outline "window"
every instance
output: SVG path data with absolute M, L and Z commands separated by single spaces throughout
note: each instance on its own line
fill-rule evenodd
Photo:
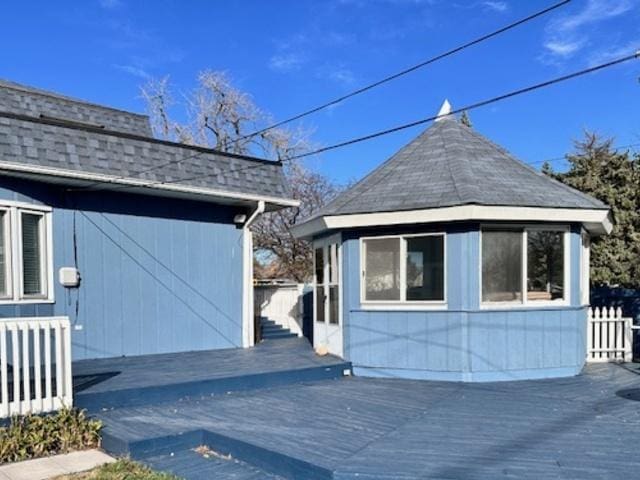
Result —
M 324 268 L 324 259 L 323 248 L 315 248 L 315 273 L 316 295 L 316 299 L 315 303 L 316 307 L 316 322 L 325 322 L 325 307 Z
M 7 299 L 10 293 L 9 288 L 9 277 L 10 273 L 9 262 L 9 242 L 8 233 L 9 210 L 0 210 L 0 299 Z
M 518 304 L 565 301 L 566 276 L 568 272 L 566 249 L 568 231 L 563 229 L 530 227 L 522 229 L 483 229 L 481 254 L 482 296 L 482 303 L 514 303 Z
M 431 235 L 366 238 L 362 240 L 363 266 L 362 276 L 363 280 L 362 295 L 363 302 L 384 303 L 415 303 L 436 302 L 441 303 L 445 301 L 445 245 L 444 234 L 431 234 Z
M 406 240 L 407 247 L 406 264 L 406 299 L 412 301 L 440 301 L 444 299 L 444 242 L 442 236 L 412 237 Z
M 371 239 L 365 241 L 365 300 L 400 300 L 400 238 L 385 238 L 383 239 Z
M 501 231 L 483 231 L 482 236 L 482 301 L 489 302 L 522 301 L 522 236 L 521 232 Z
M 11 303 L 34 301 L 52 301 L 51 282 L 50 251 L 50 215 L 49 211 L 37 210 L 20 206 L 9 205 L 0 207 L 0 302 Z
M 44 227 L 43 229 L 44 218 L 43 214 L 35 213 L 20 212 L 21 218 L 22 233 L 21 237 L 22 257 L 22 292 L 25 297 L 30 296 L 42 296 L 45 294 L 43 287 L 44 282 L 42 277 L 44 272 L 42 247 Z

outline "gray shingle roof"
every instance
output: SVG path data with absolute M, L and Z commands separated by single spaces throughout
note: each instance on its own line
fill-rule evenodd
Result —
M 71 120 L 104 127 L 103 129 L 136 134 L 151 137 L 152 133 L 148 116 L 93 104 L 85 101 L 22 85 L 4 80 L 0 80 L 0 111 L 28 115 L 39 118 L 46 117 Z
M 176 187 L 193 187 L 231 193 L 247 194 L 289 200 L 281 163 L 219 152 L 211 149 L 190 146 L 159 140 L 135 133 L 123 133 L 139 116 L 122 112 L 114 114 L 108 129 L 88 125 L 72 124 L 49 118 L 54 113 L 59 116 L 70 112 L 84 112 L 85 107 L 91 110 L 95 107 L 82 104 L 70 106 L 64 111 L 48 111 L 45 118 L 34 117 L 40 104 L 36 102 L 27 103 L 27 113 L 2 111 L 7 105 L 2 99 L 11 98 L 7 91 L 11 90 L 0 85 L 0 171 L 9 169 L 3 163 L 25 167 L 43 167 L 86 174 L 97 174 L 152 183 L 167 182 Z M 103 107 L 96 107 L 96 113 L 89 117 L 82 116 L 82 122 L 90 118 L 106 125 L 107 117 L 98 112 Z M 104 183 L 101 188 L 119 187 Z M 117 124 L 120 118 L 125 120 L 123 124 Z M 185 159 L 181 162 L 170 163 L 179 159 Z M 63 98 L 63 103 L 73 101 Z M 49 101 L 44 101 L 44 105 L 50 105 Z M 13 110 L 20 109 L 14 105 Z
M 592 197 L 558 182 L 517 160 L 506 151 L 472 129 L 461 124 L 452 117 L 445 117 L 438 121 L 359 182 L 336 198 L 314 216 L 383 212 L 446 207 L 471 204 L 497 206 L 519 206 L 588 209 L 607 209 L 606 205 Z

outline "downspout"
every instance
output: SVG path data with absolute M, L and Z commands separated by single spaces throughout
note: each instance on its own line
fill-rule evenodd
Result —
M 250 227 L 265 210 L 265 201 L 259 200 L 256 208 L 242 226 L 243 232 L 243 291 L 242 314 L 242 343 L 245 348 L 252 346 L 254 342 L 254 301 L 253 278 L 253 236 Z

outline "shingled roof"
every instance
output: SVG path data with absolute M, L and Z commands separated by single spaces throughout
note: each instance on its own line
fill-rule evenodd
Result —
M 440 117 L 426 130 L 360 181 L 333 200 L 324 208 L 311 217 L 300 221 L 301 226 L 321 218 L 350 215 L 408 211 L 472 205 L 483 206 L 524 207 L 566 209 L 608 210 L 607 206 L 598 200 L 552 179 L 515 158 L 505 150 L 470 128 L 457 121 L 453 115 Z
M 438 121 L 363 179 L 338 197 L 318 214 L 323 215 L 333 215 L 419 209 L 472 204 L 485 205 L 581 208 L 593 209 L 608 208 L 602 202 L 552 179 L 517 160 L 506 151 L 472 129 L 458 122 L 451 116 Z
M 103 129 L 153 137 L 148 116 L 95 104 L 39 89 L 0 79 L 0 110 L 4 112 L 27 115 L 38 118 L 50 118 L 65 119 L 92 125 Z
M 0 173 L 43 178 L 48 181 L 54 178 L 59 182 L 123 191 L 123 186 L 130 186 L 127 191 L 163 195 L 196 197 L 205 200 L 217 200 L 248 202 L 264 199 L 271 207 L 293 205 L 297 203 L 289 198 L 280 162 L 224 153 L 210 149 L 159 140 L 152 137 L 149 122 L 146 116 L 100 106 L 24 86 L 0 81 Z

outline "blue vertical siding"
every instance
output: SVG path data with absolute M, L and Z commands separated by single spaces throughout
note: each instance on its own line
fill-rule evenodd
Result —
M 447 308 L 443 310 L 366 310 L 360 303 L 360 237 L 379 234 L 418 233 L 419 229 L 395 230 L 383 229 L 343 233 L 344 343 L 345 358 L 353 362 L 356 373 L 363 375 L 467 381 L 502 380 L 574 375 L 579 372 L 584 364 L 585 352 L 586 307 L 580 305 L 579 279 L 580 275 L 580 228 L 572 226 L 570 238 L 570 305 L 540 308 L 480 309 L 480 266 L 479 261 L 480 235 L 478 223 L 454 225 L 437 225 L 420 231 L 447 231 Z
M 3 178 L 0 185 L 0 198 L 52 206 L 55 300 L 54 304 L 0 305 L 0 317 L 68 315 L 74 326 L 72 338 L 74 359 L 94 358 L 234 347 L 242 345 L 242 230 L 233 225 L 234 208 L 196 202 L 100 192 L 77 192 L 72 194 L 41 184 Z M 82 278 L 80 289 L 67 289 L 58 284 L 57 273 L 60 267 L 74 265 L 74 223 L 78 265 Z

